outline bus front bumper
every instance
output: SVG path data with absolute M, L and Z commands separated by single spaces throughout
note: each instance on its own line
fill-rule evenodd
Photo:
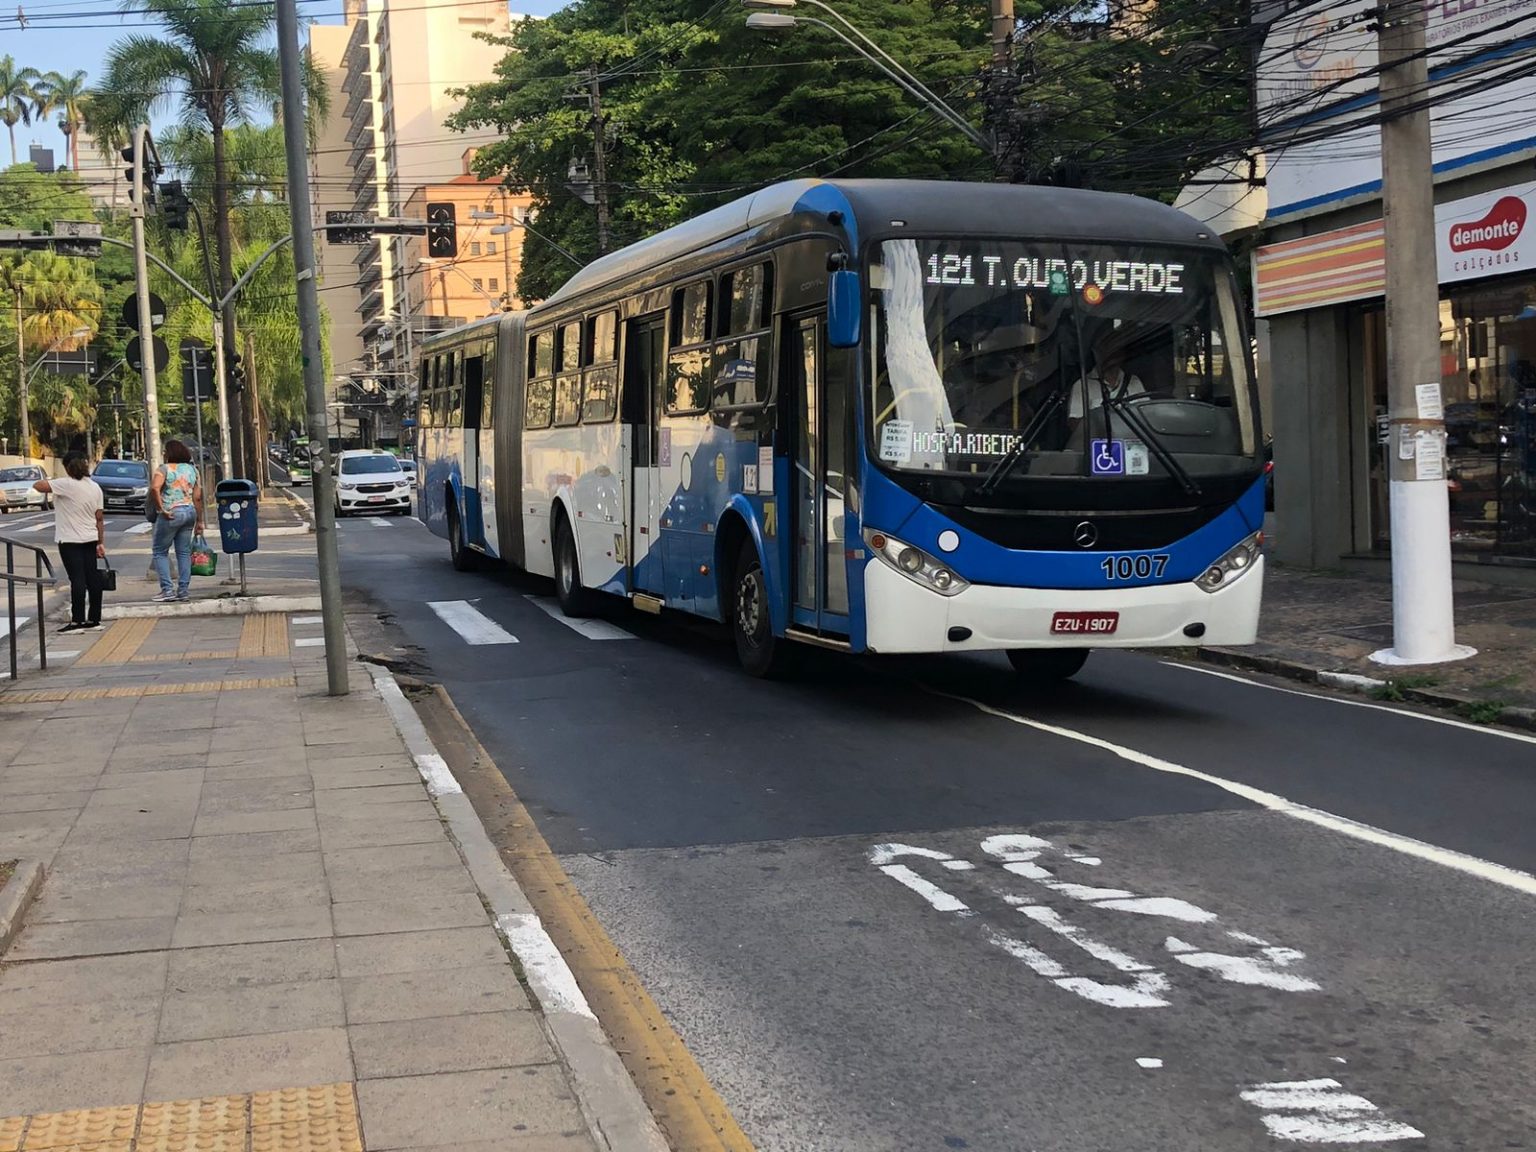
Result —
M 915 583 L 876 559 L 864 567 L 867 650 L 880 653 L 920 653 L 977 651 L 1022 648 L 1139 647 L 1252 644 L 1256 639 L 1262 590 L 1263 556 L 1249 569 L 1212 594 L 1190 582 L 1119 589 L 1044 589 L 973 585 L 948 598 Z M 1117 614 L 1113 633 L 1062 634 L 1051 631 L 1057 613 Z M 950 640 L 951 629 L 969 629 L 968 638 Z M 1203 624 L 1204 633 L 1194 638 L 1185 630 Z

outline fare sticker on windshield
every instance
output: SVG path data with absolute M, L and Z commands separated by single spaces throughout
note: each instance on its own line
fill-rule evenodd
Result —
M 912 454 L 912 440 L 913 425 L 911 421 L 903 420 L 891 420 L 882 425 L 879 455 L 882 460 L 899 464 L 906 464 L 910 462 Z
M 1025 256 L 1010 262 L 1001 255 L 952 253 L 927 257 L 926 285 L 1047 290 L 1053 295 L 1067 295 L 1068 287 L 1080 293 L 1093 289 L 1098 303 L 1107 295 L 1183 295 L 1186 265 L 1180 262 L 1044 258 Z
M 1125 471 L 1127 475 L 1146 475 L 1149 471 L 1149 451 L 1147 445 L 1141 441 L 1127 440 L 1125 444 Z

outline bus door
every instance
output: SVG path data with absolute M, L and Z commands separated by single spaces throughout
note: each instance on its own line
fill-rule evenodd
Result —
M 478 347 L 472 347 L 454 356 L 459 363 L 461 389 L 462 433 L 458 444 L 461 484 L 464 490 L 463 511 L 466 541 L 482 548 L 485 542 L 485 529 L 479 487 L 481 478 L 479 433 L 482 413 L 484 360 Z
M 792 452 L 788 515 L 790 525 L 792 621 L 798 627 L 842 635 L 850 633 L 845 532 L 847 393 L 846 353 L 826 348 L 824 311 L 786 319 L 784 373 Z
M 479 364 L 480 397 L 475 468 L 476 485 L 479 501 L 480 527 L 486 549 L 492 556 L 500 558 L 494 467 L 495 457 L 494 439 L 495 435 L 494 404 L 496 387 L 495 340 L 482 346 L 482 356 L 471 362 Z
M 624 345 L 625 364 L 621 405 L 624 423 L 629 431 L 629 483 L 630 501 L 627 541 L 631 591 L 663 596 L 664 592 L 659 526 L 667 496 L 660 491 L 659 466 L 660 437 L 659 422 L 664 393 L 666 313 L 657 313 L 627 321 Z

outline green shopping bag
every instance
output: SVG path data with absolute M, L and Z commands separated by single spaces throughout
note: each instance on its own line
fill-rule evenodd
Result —
M 204 537 L 200 535 L 195 537 L 192 546 L 190 571 L 192 576 L 215 576 L 217 571 L 217 555 L 211 548 Z

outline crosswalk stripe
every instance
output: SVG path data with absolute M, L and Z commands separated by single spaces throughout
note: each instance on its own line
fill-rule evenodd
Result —
M 489 645 L 518 643 L 517 638 L 509 633 L 493 620 L 486 616 L 467 601 L 428 602 L 427 606 L 445 623 L 452 628 L 470 645 Z
M 16 631 L 19 633 L 30 621 L 32 617 L 18 615 L 16 618 Z M 5 638 L 9 636 L 9 632 L 5 634 L 0 634 L 0 638 Z
M 151 532 L 154 526 L 151 522 L 141 522 L 124 530 L 124 534 L 141 534 Z
M 50 520 L 18 529 L 18 532 L 25 533 L 29 533 L 40 532 L 54 528 L 54 522 Z
M 555 620 L 588 639 L 604 641 L 609 640 L 627 640 L 635 638 L 632 634 L 607 621 L 599 619 L 577 619 L 564 616 L 555 598 L 533 595 L 525 595 L 526 599 Z

